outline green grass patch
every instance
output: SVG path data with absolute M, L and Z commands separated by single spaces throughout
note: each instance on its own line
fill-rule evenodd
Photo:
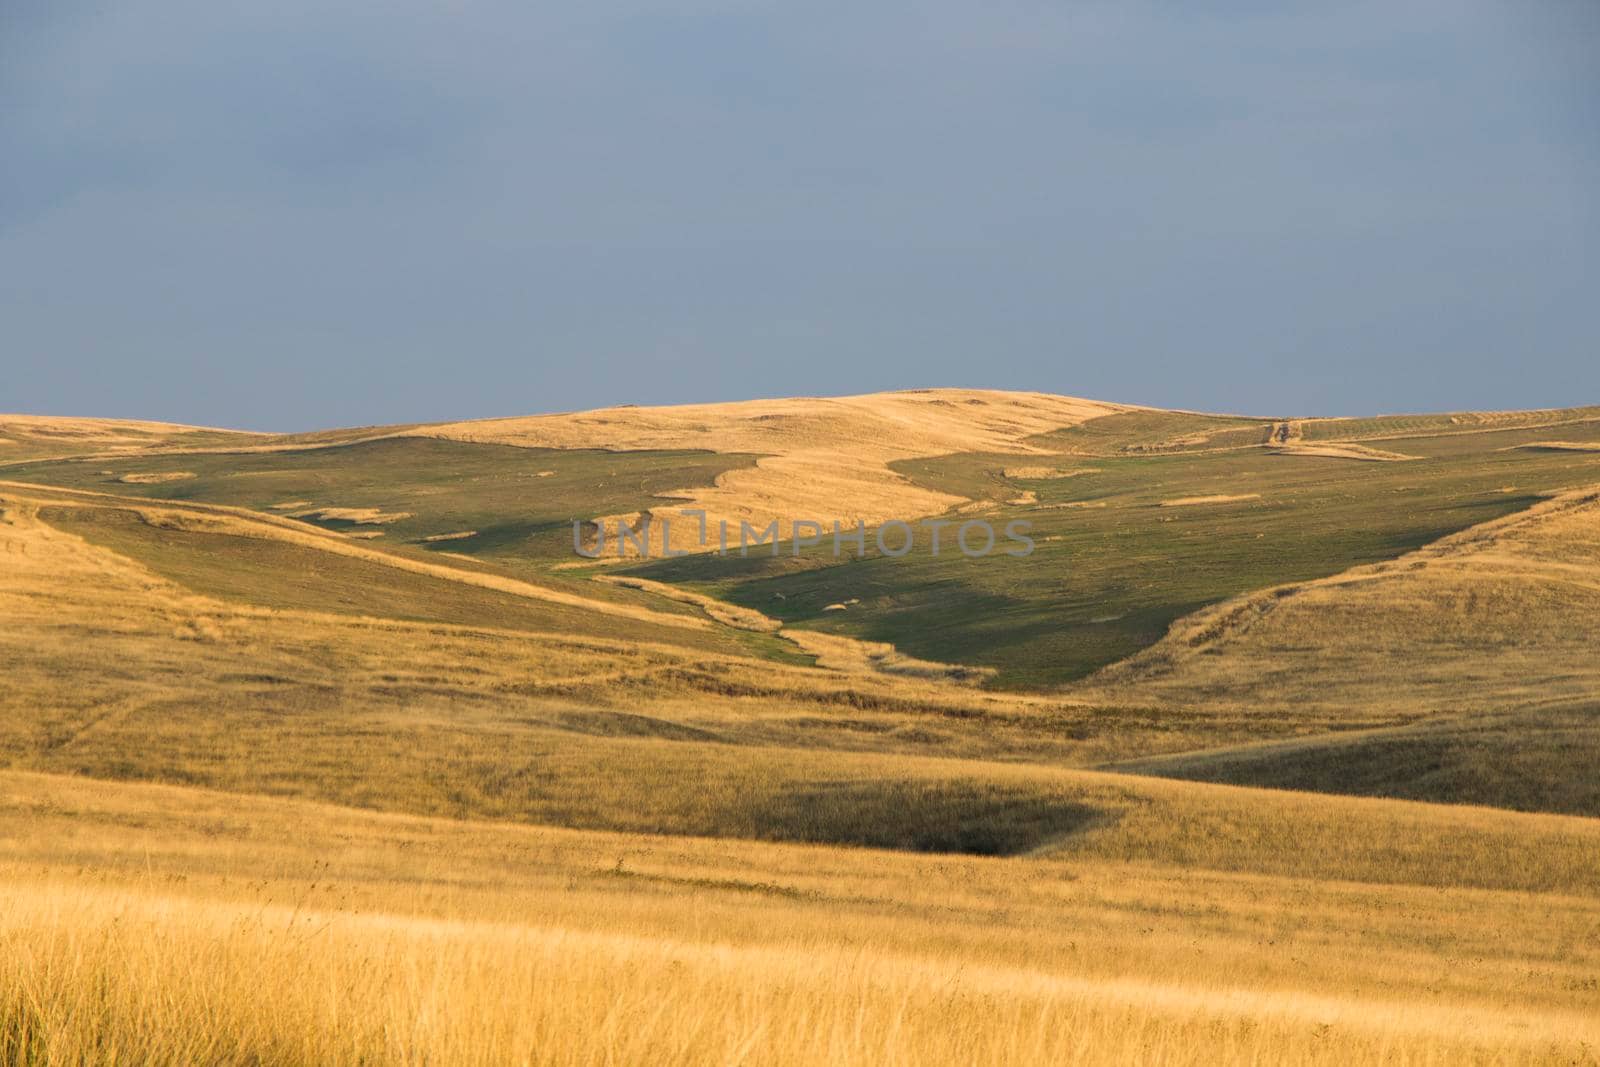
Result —
M 417 437 L 390 439 L 281 452 L 195 454 L 37 463 L 7 469 L 7 479 L 167 500 L 196 501 L 284 514 L 313 507 L 374 508 L 386 513 L 410 513 L 407 519 L 382 525 L 385 547 L 407 546 L 476 556 L 500 564 L 532 568 L 573 559 L 571 521 L 671 504 L 665 493 L 710 485 L 724 472 L 753 465 L 755 457 L 695 451 L 610 452 L 601 450 L 535 449 Z M 192 473 L 193 478 L 153 484 L 124 483 L 122 477 L 176 473 Z M 476 531 L 471 538 L 426 543 L 425 537 Z M 333 520 L 320 525 L 343 529 L 352 524 Z M 277 506 L 304 500 L 300 509 Z

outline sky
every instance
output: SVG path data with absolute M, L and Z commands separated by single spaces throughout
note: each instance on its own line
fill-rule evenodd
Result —
M 1600 5 L 1589 0 L 1315 2 L 758 2 L 683 0 L 523 4 L 490 0 L 292 0 L 236 5 L 207 0 L 0 0 L 0 411 L 144 418 L 274 431 L 590 408 L 947 386 L 1036 390 L 1169 407 L 1283 416 L 1600 404 Z

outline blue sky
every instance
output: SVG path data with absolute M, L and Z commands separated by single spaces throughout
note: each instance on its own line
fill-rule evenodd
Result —
M 441 0 L 284 0 L 268 5 L 7 0 L 0 13 L 0 410 L 153 418 L 274 430 L 484 416 L 591 407 L 948 385 L 1030 389 L 1187 408 L 1285 415 L 1600 404 L 1600 4 L 1577 0 L 1326 3 L 632 3 L 534 4 Z

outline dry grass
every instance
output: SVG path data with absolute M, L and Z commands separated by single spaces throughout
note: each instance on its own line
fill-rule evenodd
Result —
M 987 860 L 450 823 L 187 790 L 10 774 L 0 776 L 0 1047 L 7 1062 L 66 1063 L 795 1064 L 1358 1062 L 1411 1064 L 1591 1062 L 1600 1033 L 1593 1012 L 1599 903 L 1594 897 L 1364 885 L 1086 859 Z
M 1600 443 L 1590 442 L 1542 441 L 1519 445 L 1514 447 L 1520 449 L 1538 451 L 1558 451 L 1591 452 L 1600 451 Z
M 528 690 L 544 698 L 571 697 L 630 705 L 648 688 L 653 703 L 676 713 L 709 692 L 732 694 L 774 721 L 799 713 L 809 702 L 893 710 L 896 724 L 883 734 L 857 733 L 854 745 L 884 736 L 928 735 L 930 747 L 964 737 L 957 751 L 999 754 L 1019 736 L 997 745 L 982 740 L 1013 728 L 1031 735 L 1025 747 L 1089 762 L 1268 738 L 1322 726 L 1386 726 L 1440 712 L 1495 710 L 1508 704 L 1581 699 L 1600 688 L 1593 656 L 1597 558 L 1592 535 L 1594 508 L 1575 506 L 1554 503 L 1448 540 L 1398 561 L 1231 601 L 1182 620 L 1164 642 L 1053 701 L 987 695 L 969 716 L 982 730 L 917 729 L 908 722 L 911 707 L 971 708 L 975 698 L 946 683 L 974 680 L 975 671 L 896 654 L 889 646 L 783 633 L 813 654 L 848 678 L 691 655 L 634 654 L 624 645 L 583 665 L 584 652 L 560 653 L 573 667 L 532 669 Z M 571 601 L 621 619 L 666 620 L 674 628 L 731 625 L 771 633 L 767 617 L 728 604 L 714 610 L 741 616 L 712 620 L 596 601 L 498 576 L 382 553 L 292 521 L 213 507 L 138 502 L 30 487 L 10 493 L 16 500 L 52 498 L 140 510 L 149 522 L 223 530 L 233 536 L 274 538 L 455 582 Z M 154 609 L 139 617 L 151 636 L 130 655 L 163 661 L 162 636 L 238 627 L 240 647 L 297 647 L 305 642 L 286 618 L 259 617 L 214 603 L 194 610 Z M 20 595 L 61 598 L 72 574 L 96 575 L 75 538 L 54 538 L 23 509 L 4 532 L 10 550 L 60 553 L 57 563 L 8 572 Z M 377 674 L 387 645 L 411 640 L 393 625 L 363 628 L 318 618 L 303 622 L 301 634 L 321 634 Z M 437 685 L 476 702 L 489 684 L 514 684 L 497 669 L 481 678 L 462 673 L 440 656 Z M 1161 708 L 1159 732 L 1093 713 L 1095 704 Z M 83 606 L 84 619 L 116 618 L 120 606 L 99 600 Z M 525 663 L 525 653 L 510 636 L 482 637 L 490 643 L 513 642 L 506 664 Z M 17 630 L 14 655 L 36 655 L 42 647 Z M 450 641 L 469 662 L 482 658 L 464 635 Z M 190 691 L 197 700 L 218 699 L 201 677 Z M 42 680 L 35 693 L 48 704 L 58 700 Z M 695 722 L 724 730 L 719 713 Z M 65 648 L 50 661 L 59 666 L 72 656 Z M 1060 740 L 1043 744 L 1045 730 L 1057 730 Z M 568 644 L 560 639 L 544 643 L 553 652 Z
M 854 675 L 881 674 L 898 677 L 977 684 L 995 672 L 989 668 L 943 663 L 917 659 L 900 652 L 888 643 L 867 641 L 815 631 L 788 629 L 781 634 L 817 658 L 818 667 Z M 831 607 L 846 611 L 849 605 L 842 603 Z
M 0 508 L 8 508 L 16 537 L 50 539 L 53 535 L 33 516 L 40 504 L 67 503 L 76 506 L 107 506 L 137 514 L 155 526 L 280 541 L 301 547 L 348 556 L 400 570 L 623 618 L 672 627 L 693 628 L 706 626 L 705 620 L 579 596 L 569 592 L 497 575 L 433 563 L 350 544 L 347 537 L 331 531 L 321 531 L 290 519 L 223 506 L 173 502 L 154 503 L 74 490 L 50 489 L 13 482 L 0 482 Z M 344 509 L 366 512 L 374 509 Z
M 5 462 L 9 464 L 49 457 L 93 455 L 119 456 L 186 445 L 242 444 L 261 440 L 267 435 L 148 421 L 0 414 L 0 445 L 5 446 Z
M 908 754 L 1088 762 L 1241 740 L 1277 728 L 1255 712 L 1119 716 L 1099 707 L 983 693 L 946 683 L 941 666 L 930 676 L 818 671 L 625 641 L 254 609 L 193 596 L 132 562 L 9 511 L 0 594 L 8 624 L 0 634 L 0 656 L 8 666 L 0 754 L 12 764 L 109 776 L 192 782 L 246 792 L 281 792 L 395 809 L 682 832 L 838 840 L 885 832 L 912 843 L 937 830 L 958 847 L 976 847 L 962 820 L 994 837 L 1006 819 L 1027 819 L 1088 805 L 1132 828 L 1132 808 L 1104 794 L 1104 783 L 1053 771 L 909 758 Z M 1198 842 L 1219 840 L 1217 823 L 1192 828 Z M 1346 833 L 1351 815 L 1342 812 L 1329 833 Z M 1214 806 L 1223 827 L 1238 816 Z M 1298 850 L 1285 844 L 1285 862 L 1297 862 Z M 1163 814 L 1153 825 L 1185 825 Z
M 386 513 L 377 508 L 316 507 L 292 513 L 289 517 L 324 522 L 343 522 L 358 525 L 386 525 L 402 521 L 413 516 L 411 512 L 394 512 Z
M 939 389 L 828 398 L 801 398 L 647 408 L 613 408 L 570 414 L 520 417 L 428 426 L 418 432 L 464 440 L 493 441 L 551 448 L 666 449 L 692 448 L 777 455 L 824 449 L 836 452 L 850 444 L 857 454 L 885 447 L 874 434 L 893 434 L 892 451 L 902 456 L 934 455 L 958 451 L 983 452 L 1004 451 L 1026 437 L 1126 408 L 1118 405 L 1045 394 L 979 390 Z
M 898 655 L 892 647 L 806 633 L 822 670 L 634 640 L 271 609 L 198 596 L 132 561 L 40 522 L 43 503 L 136 512 L 140 526 L 285 544 L 429 580 L 432 593 L 528 584 L 377 551 L 281 516 L 12 486 L 0 488 L 0 762 L 0 790 L 0 1061 L 46 1064 L 952 1063 L 1594 1063 L 1600 1043 L 1600 821 L 1238 788 L 1066 769 L 1064 765 L 1276 736 L 1317 725 L 1390 725 L 1434 710 L 1599 692 L 1600 494 L 1572 493 L 1381 566 L 1242 598 L 1183 620 L 1156 650 L 1097 677 L 1081 698 L 1021 698 L 951 684 L 960 669 Z M 772 643 L 767 616 L 672 591 L 713 616 L 694 627 Z
M 1065 765 L 1237 743 L 1328 725 L 1382 726 L 1361 741 L 1401 737 L 1392 726 L 1436 713 L 1591 696 L 1600 689 L 1600 493 L 1571 493 L 1388 563 L 1240 598 L 1181 620 L 1161 645 L 1097 677 L 1074 697 L 1024 698 L 974 690 L 975 673 L 847 638 L 797 634 L 822 670 L 617 637 L 400 621 L 213 600 L 39 521 L 42 504 L 122 510 L 145 528 L 289 545 L 422 580 L 440 596 L 482 587 L 624 612 L 610 616 L 775 643 L 767 616 L 629 578 L 622 583 L 692 604 L 708 617 L 661 613 L 363 547 L 283 516 L 20 487 L 1 488 L 0 762 L 54 773 L 0 772 L 0 1062 L 83 1064 L 1146 1062 L 1594 1063 L 1600 1043 L 1600 822 L 1588 819 L 1257 790 L 1068 769 Z M 959 393 L 878 400 L 861 416 L 933 427 L 917 447 L 993 446 L 1063 413 L 1047 404 L 977 442 Z M 755 411 L 721 443 L 808 463 L 805 432 L 846 400 Z M 737 434 L 791 436 L 792 452 L 756 448 Z M 1001 420 L 1003 400 L 977 394 L 972 409 Z M 1405 744 L 1437 743 L 1432 723 L 1404 732 Z M 1237 494 L 1166 501 L 1195 505 L 1255 499 Z M 318 514 L 354 525 L 393 513 Z
M 1591 406 L 1578 408 L 1461 412 L 1442 414 L 1389 415 L 1366 418 L 1321 418 L 1301 420 L 1299 424 L 1310 440 L 1385 440 L 1452 435 L 1589 423 L 1600 417 L 1600 408 Z
M 1089 468 L 1083 467 L 1066 469 L 1044 466 L 1021 466 L 1003 468 L 1003 477 L 1022 480 L 1054 480 L 1074 477 L 1098 472 L 1097 468 Z
M 598 574 L 593 576 L 593 581 L 649 592 L 677 602 L 694 605 L 719 622 L 737 629 L 763 633 L 774 633 L 781 629 L 782 623 L 757 611 L 736 605 L 661 582 L 629 576 Z
M 484 759 L 542 758 L 572 740 L 567 714 L 575 707 L 645 712 L 666 729 L 733 741 L 981 754 L 1082 751 L 1081 763 L 1149 750 L 1128 744 L 1133 726 L 1064 702 L 976 692 L 939 678 L 821 671 L 584 631 L 534 632 L 256 607 L 198 596 L 128 559 L 47 526 L 17 494 L 8 494 L 0 535 L 6 566 L 0 569 L 0 659 L 7 667 L 0 758 L 46 759 L 54 767 L 147 776 L 204 774 L 208 782 L 267 789 L 308 769 L 296 753 L 322 749 L 351 800 L 373 787 L 338 770 L 361 765 L 367 733 L 406 758 L 445 810 L 453 810 L 426 746 L 448 746 L 467 773 Z M 1161 750 L 1242 736 L 1209 721 L 1202 735 L 1190 735 L 1187 722 L 1172 722 L 1154 738 Z M 434 599 L 477 587 L 454 581 L 428 584 L 423 592 Z M 243 758 L 241 743 L 284 758 Z M 348 545 L 336 535 L 311 532 L 296 536 Z M 657 642 L 680 631 L 659 628 Z
M 1317 709 L 1365 716 L 1377 711 L 1413 715 L 1497 710 L 1509 706 L 1581 700 L 1600 692 L 1600 521 L 1600 494 L 1593 488 L 1566 493 L 1521 513 L 1475 527 L 1390 562 L 1355 569 L 1330 578 L 1248 594 L 1185 617 L 1156 646 L 1102 671 L 1077 691 L 1080 696 L 1216 707 Z
M 158 421 L 16 414 L 0 414 L 0 431 L 9 434 L 40 434 L 67 435 L 110 440 L 140 439 L 153 435 L 180 434 L 205 431 L 237 433 L 247 436 L 265 436 L 244 431 L 224 430 Z
M 1421 457 L 1349 443 L 1325 444 L 1292 443 L 1287 445 L 1271 448 L 1275 453 L 1283 455 L 1329 458 L 1338 458 L 1372 462 L 1387 462 L 1416 460 Z
M 1232 503 L 1260 499 L 1260 493 L 1251 493 L 1247 494 L 1217 494 L 1167 499 L 1159 502 L 1160 507 L 1180 507 Z
M 1515 810 L 1553 812 L 1600 817 L 1600 780 L 1578 769 L 1600 765 L 1600 705 L 1588 703 L 1530 707 L 1506 712 L 1430 718 L 1397 727 L 1349 730 L 1138 760 L 1116 765 L 1117 770 L 1195 780 L 1466 804 L 1483 804 Z
M 782 538 L 791 535 L 791 521 L 803 519 L 853 528 L 858 520 L 871 525 L 890 519 L 909 520 L 942 512 L 962 502 L 961 498 L 917 486 L 887 467 L 894 460 L 959 452 L 1037 452 L 1025 441 L 1031 436 L 1125 409 L 1119 406 L 1047 394 L 941 389 L 831 398 L 807 398 L 669 407 L 603 409 L 581 413 L 488 420 L 423 427 L 410 432 L 459 440 L 554 448 L 695 449 L 762 455 L 755 467 L 727 472 L 711 488 L 683 490 L 682 508 L 705 509 L 715 545 L 718 522 L 727 521 L 736 544 L 741 521 L 759 530 L 777 520 Z M 681 518 L 672 528 L 672 547 L 700 551 L 697 523 Z M 659 523 L 653 532 L 659 553 Z
M 119 483 L 130 484 L 162 484 L 193 479 L 197 476 L 193 472 L 181 471 L 173 472 L 143 473 L 130 473 L 122 475 L 116 479 Z

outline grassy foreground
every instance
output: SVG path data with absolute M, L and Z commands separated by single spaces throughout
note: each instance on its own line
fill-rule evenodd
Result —
M 1376 884 L 1104 857 L 987 859 L 457 823 L 159 786 L 119 785 L 10 772 L 0 778 L 0 1061 L 28 1063 L 476 1064 L 1370 1062 L 1413 1064 L 1595 1062 L 1600 903 L 1595 887 L 1564 892 L 1447 888 L 1482 858 L 1436 859 L 1432 886 Z M 1505 819 L 1556 834 L 1593 835 L 1589 822 L 1377 802 L 1337 801 L 1427 819 Z M 1156 783 L 1201 800 L 1231 792 L 1217 787 Z M 1292 810 L 1275 814 L 1286 830 L 1298 819 Z

